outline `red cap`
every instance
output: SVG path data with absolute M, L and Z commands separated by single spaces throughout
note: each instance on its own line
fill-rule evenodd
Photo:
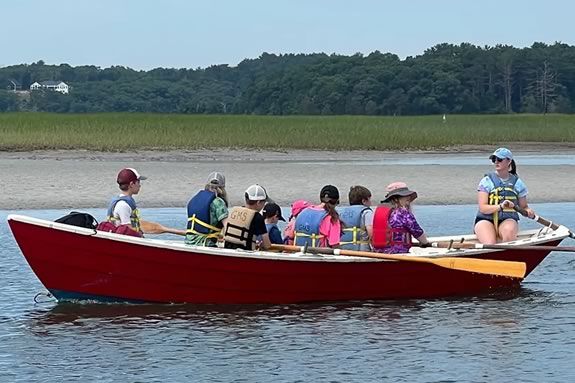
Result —
M 123 168 L 118 174 L 117 179 L 117 183 L 121 185 L 124 184 L 129 184 L 130 182 L 134 182 L 140 180 L 144 180 L 148 178 L 140 175 L 135 169 L 131 168 Z

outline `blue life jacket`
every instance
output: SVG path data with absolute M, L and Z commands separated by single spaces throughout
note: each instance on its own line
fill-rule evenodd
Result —
M 514 203 L 514 205 L 518 206 L 519 198 L 517 191 L 515 189 L 515 185 L 518 179 L 517 175 L 509 174 L 508 180 L 502 181 L 495 172 L 492 172 L 487 175 L 495 186 L 488 196 L 488 205 L 499 205 L 505 200 L 509 200 Z M 517 221 L 519 220 L 519 214 L 512 208 L 507 208 L 502 211 L 498 211 L 493 214 L 484 214 L 478 211 L 477 218 L 492 220 L 495 222 L 501 222 L 507 219 L 513 219 Z
M 294 234 L 294 244 L 298 246 L 303 246 L 307 244 L 309 246 L 315 247 L 319 245 L 319 241 L 325 237 L 320 234 L 319 228 L 322 221 L 327 215 L 327 211 L 310 208 L 306 208 L 300 212 L 295 221 Z
M 188 221 L 187 226 L 187 234 L 192 234 L 205 236 L 209 238 L 216 238 L 221 230 L 221 229 L 210 224 L 210 206 L 212 202 L 217 196 L 214 192 L 206 190 L 201 190 L 190 200 L 187 206 Z
M 140 214 L 135 201 L 133 197 L 125 195 L 113 197 L 109 205 L 107 213 L 107 221 L 111 222 L 117 225 L 115 221 L 119 220 L 115 217 L 113 212 L 116 205 L 119 201 L 123 201 L 128 204 L 132 211 L 130 217 L 131 224 L 132 228 L 136 231 L 141 232 L 140 221 Z
M 362 215 L 364 211 L 372 209 L 363 205 L 350 205 L 352 206 L 337 207 L 336 210 L 338 211 L 340 219 L 343 223 L 343 233 L 340 242 L 340 248 L 348 250 L 369 250 L 369 238 L 365 227 L 362 221 Z

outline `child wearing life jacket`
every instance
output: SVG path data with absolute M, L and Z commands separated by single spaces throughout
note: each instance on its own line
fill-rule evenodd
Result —
M 193 196 L 188 203 L 187 208 L 188 221 L 187 226 L 185 243 L 191 245 L 215 247 L 220 236 L 222 228 L 227 224 L 228 210 L 227 193 L 225 187 L 225 176 L 219 172 L 212 172 L 208 177 L 205 187 Z
M 349 206 L 341 206 L 337 208 L 343 226 L 340 244 L 342 249 L 348 250 L 371 251 L 371 240 L 373 229 L 373 218 L 374 214 L 371 208 L 371 199 L 372 195 L 369 189 L 363 186 L 357 185 L 351 187 L 348 194 Z
M 106 221 L 102 222 L 98 225 L 97 230 L 139 237 L 143 237 L 143 231 L 141 227 L 141 223 L 140 214 L 133 196 L 138 194 L 141 188 L 141 182 L 148 177 L 142 176 L 133 168 L 124 168 L 117 174 L 117 183 L 121 191 L 121 193 L 113 198 L 109 204 Z
M 411 202 L 417 198 L 417 193 L 409 189 L 407 185 L 403 182 L 394 182 L 386 187 L 387 193 L 382 203 L 389 203 L 389 206 L 378 206 L 375 212 L 373 224 L 373 232 L 372 245 L 375 251 L 385 253 L 409 253 L 412 243 L 412 237 L 415 237 L 422 245 L 428 245 L 427 237 L 423 230 L 420 226 L 411 210 Z
M 320 192 L 320 204 L 316 206 L 311 206 L 301 211 L 296 219 L 294 237 L 294 245 L 301 246 L 307 245 L 313 247 L 330 247 L 335 248 L 339 247 L 341 232 L 341 224 L 338 213 L 335 208 L 339 203 L 339 191 L 334 185 L 325 185 Z
M 235 206 L 229 211 L 227 223 L 223 230 L 224 247 L 230 249 L 235 249 L 254 250 L 258 247 L 263 250 L 269 249 L 271 244 L 263 216 L 260 213 L 268 200 L 268 196 L 266 190 L 258 184 L 253 184 L 244 192 L 245 206 Z M 261 244 L 257 239 L 261 235 Z
M 288 245 L 294 245 L 294 231 L 296 218 L 302 210 L 311 206 L 311 203 L 305 200 L 300 199 L 293 202 L 291 206 L 291 213 L 287 225 L 284 230 L 284 243 Z
M 280 206 L 273 202 L 269 202 L 263 207 L 262 214 L 264 218 L 270 241 L 273 244 L 282 244 L 285 242 L 282 238 L 281 233 L 277 225 L 280 220 L 285 222 L 285 220 L 282 216 Z

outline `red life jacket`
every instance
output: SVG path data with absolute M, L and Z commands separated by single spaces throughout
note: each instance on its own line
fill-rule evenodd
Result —
M 399 244 L 411 247 L 411 235 L 405 228 L 393 228 L 389 227 L 389 217 L 392 210 L 388 207 L 382 206 L 378 206 L 374 212 L 373 229 L 372 244 L 374 248 L 382 248 Z M 394 241 L 394 233 L 402 234 L 403 241 Z

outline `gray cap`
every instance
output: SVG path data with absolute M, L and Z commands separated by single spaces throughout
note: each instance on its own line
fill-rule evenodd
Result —
M 208 184 L 210 184 L 222 187 L 225 187 L 225 178 L 223 174 L 219 172 L 213 172 L 208 176 L 207 183 Z

